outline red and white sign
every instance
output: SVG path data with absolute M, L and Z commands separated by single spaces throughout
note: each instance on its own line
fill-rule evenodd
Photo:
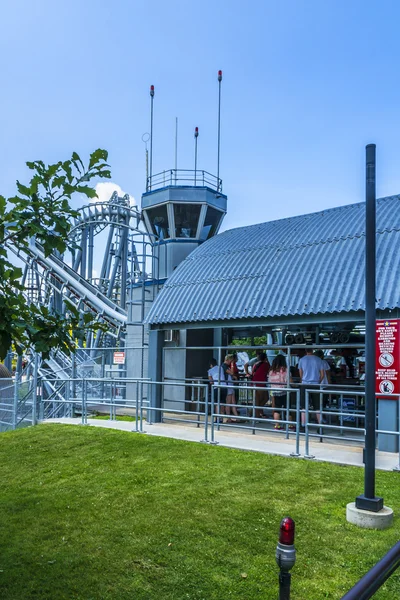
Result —
M 376 365 L 375 367 L 376 393 L 382 396 L 394 394 L 400 394 L 400 319 L 395 319 L 391 320 L 382 320 L 376 321 Z
M 114 352 L 113 359 L 113 363 L 116 364 L 125 364 L 125 352 Z

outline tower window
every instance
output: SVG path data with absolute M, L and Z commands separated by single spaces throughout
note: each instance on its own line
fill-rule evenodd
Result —
M 204 241 L 210 238 L 214 235 L 223 216 L 222 212 L 216 209 L 209 206 L 207 209 L 205 220 L 202 229 L 200 237 L 201 240 Z
M 147 209 L 147 214 L 152 228 L 154 233 L 158 236 L 160 240 L 165 239 L 170 237 L 170 233 L 168 221 L 167 209 L 167 205 L 161 205 L 156 207 Z
M 180 204 L 174 203 L 175 236 L 178 238 L 195 238 L 199 221 L 201 205 L 191 204 Z

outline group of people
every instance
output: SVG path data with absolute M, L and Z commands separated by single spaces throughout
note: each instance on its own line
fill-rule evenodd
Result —
M 260 419 L 264 418 L 264 407 L 271 397 L 274 421 L 278 421 L 275 425 L 274 429 L 283 429 L 279 421 L 282 419 L 282 411 L 287 407 L 287 389 L 293 381 L 292 373 L 288 368 L 285 355 L 278 353 L 270 365 L 266 353 L 260 350 L 255 357 L 244 365 L 245 377 L 251 380 L 252 384 L 255 388 L 255 418 Z M 220 395 L 221 416 L 217 419 L 222 423 L 224 413 L 227 418 L 226 423 L 236 423 L 240 421 L 236 405 L 236 398 L 234 382 L 239 379 L 239 372 L 237 366 L 237 355 L 228 353 L 220 367 L 215 359 L 211 359 L 208 374 L 210 384 L 217 383 L 223 387 L 214 388 L 214 402 L 218 403 L 218 388 Z M 330 384 L 330 367 L 323 354 L 322 350 L 313 351 L 311 347 L 306 349 L 305 355 L 301 357 L 297 365 L 299 380 L 302 385 L 301 390 L 300 402 L 301 408 L 305 408 L 305 389 L 319 389 L 321 385 Z M 303 427 L 305 423 L 305 415 L 302 411 L 301 418 Z M 318 412 L 316 416 L 319 424 L 320 416 Z M 294 425 L 290 424 L 289 429 L 294 430 Z M 289 421 L 294 420 L 290 414 Z

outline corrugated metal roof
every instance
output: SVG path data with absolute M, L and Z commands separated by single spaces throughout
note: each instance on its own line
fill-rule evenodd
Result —
M 167 281 L 147 316 L 147 323 L 161 324 L 254 318 L 346 312 L 364 309 L 364 262 L 365 240 L 364 234 L 365 204 L 360 203 L 309 214 L 230 230 L 220 234 L 201 245 L 184 260 Z M 377 200 L 377 308 L 384 309 L 400 308 L 400 195 Z

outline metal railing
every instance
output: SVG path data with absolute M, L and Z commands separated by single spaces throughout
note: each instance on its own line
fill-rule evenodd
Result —
M 185 423 L 204 429 L 204 439 L 218 444 L 219 431 L 239 430 L 252 434 L 267 434 L 282 439 L 295 440 L 292 456 L 302 455 L 306 458 L 314 458 L 310 451 L 310 443 L 316 440 L 321 443 L 326 442 L 363 446 L 365 441 L 364 416 L 362 407 L 363 391 L 334 389 L 310 389 L 306 386 L 276 387 L 267 384 L 261 388 L 246 381 L 230 382 L 229 386 L 237 394 L 235 399 L 229 403 L 224 400 L 225 383 L 211 385 L 201 378 L 176 381 L 151 381 L 146 378 L 80 377 L 61 380 L 56 377 L 39 376 L 36 385 L 31 382 L 9 383 L 0 396 L 0 425 L 2 429 L 15 428 L 23 424 L 35 424 L 37 420 L 83 415 L 84 423 L 92 411 L 109 412 L 110 419 L 115 419 L 117 411 L 143 416 L 151 423 L 162 422 Z M 264 406 L 257 406 L 256 393 L 260 390 L 285 393 L 280 407 L 274 408 L 270 399 Z M 400 438 L 400 430 L 389 431 L 377 428 L 376 433 Z M 400 470 L 400 465 L 394 470 Z
M 16 392 L 13 380 L 10 378 L 5 378 L 0 380 L 0 431 L 5 431 L 14 427 L 16 416 Z
M 246 402 L 242 404 L 237 403 L 233 405 L 240 411 L 239 415 L 234 417 L 233 423 L 222 423 L 224 412 L 227 409 L 231 410 L 232 404 L 221 401 L 221 391 L 227 389 L 226 384 L 215 384 L 211 387 L 217 392 L 211 394 L 211 443 L 217 443 L 215 440 L 215 429 L 220 430 L 221 424 L 227 427 L 235 429 L 239 428 L 249 431 L 255 436 L 256 431 L 261 431 L 265 432 L 265 427 L 261 427 L 261 424 L 265 425 L 268 424 L 276 426 L 279 428 L 268 430 L 268 433 L 277 434 L 284 433 L 287 440 L 291 434 L 295 436 L 295 451 L 290 455 L 295 456 L 300 456 L 300 390 L 295 390 L 291 388 L 286 388 L 269 386 L 268 391 L 286 392 L 286 406 L 282 409 L 274 408 L 271 403 L 267 408 L 270 412 L 283 412 L 285 418 L 278 419 L 257 415 L 257 412 L 266 411 L 266 406 L 257 405 L 256 398 L 257 391 L 262 390 L 262 387 L 246 386 L 237 386 L 229 383 L 229 387 L 233 389 L 238 389 L 246 392 Z M 295 393 L 296 399 L 294 408 L 291 407 L 291 393 Z M 242 411 L 246 411 L 244 415 Z
M 222 193 L 222 180 L 207 171 L 199 170 L 170 169 L 153 175 L 147 178 L 146 189 L 147 192 L 169 186 L 207 187 Z
M 0 379 L 0 431 L 5 431 L 22 426 L 35 424 L 33 413 L 34 382 L 34 378 L 22 379 L 18 377 L 14 379 Z
M 329 386 L 329 389 L 304 389 L 305 405 L 302 410 L 304 414 L 305 458 L 314 458 L 314 455 L 310 454 L 309 449 L 310 438 L 318 438 L 320 442 L 331 440 L 361 443 L 365 443 L 365 408 L 364 403 L 358 405 L 357 400 L 365 398 L 365 391 L 343 390 L 338 386 Z M 397 437 L 400 445 L 400 421 L 396 430 L 384 430 L 376 426 L 376 435 L 388 435 Z M 400 409 L 400 395 L 391 395 L 396 398 Z M 399 466 L 395 469 L 400 471 L 400 453 L 399 456 Z M 311 431 L 309 427 L 315 427 L 316 431 Z

